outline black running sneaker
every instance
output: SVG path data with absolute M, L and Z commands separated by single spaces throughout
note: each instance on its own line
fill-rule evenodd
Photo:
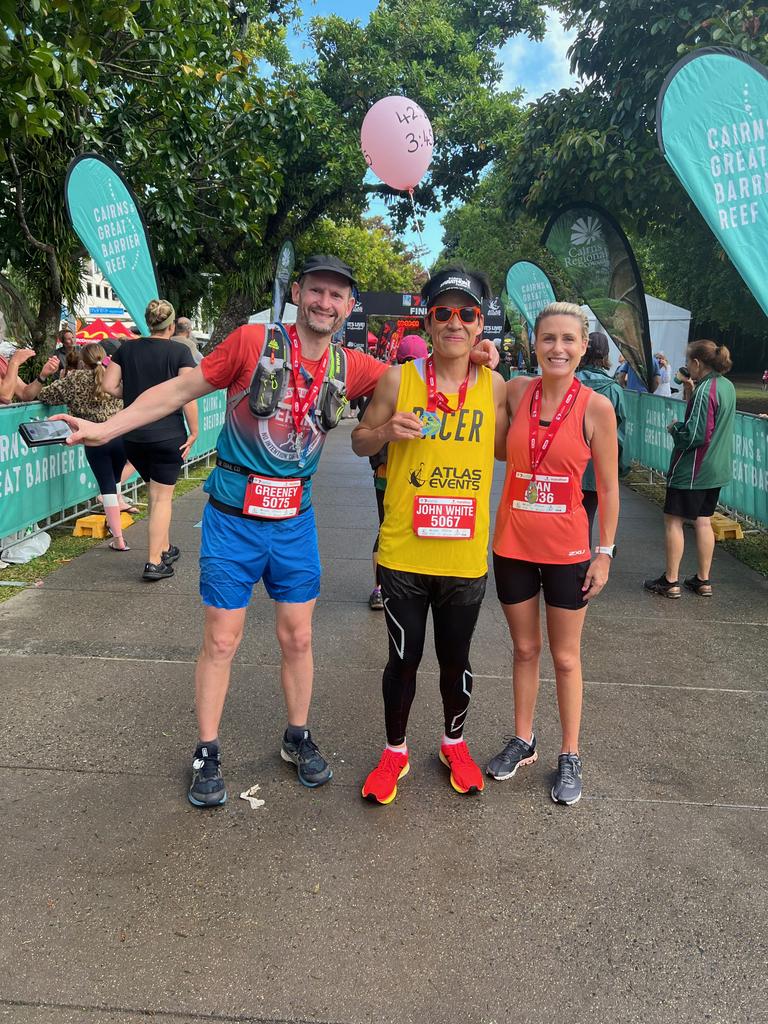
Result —
M 581 799 L 582 793 L 582 762 L 578 754 L 572 753 L 561 753 L 558 759 L 557 779 L 551 790 L 551 797 L 554 802 L 569 805 L 573 805 Z
M 681 597 L 681 590 L 679 581 L 671 582 L 667 579 L 666 575 L 662 574 L 661 576 L 655 579 L 649 579 L 644 581 L 643 586 L 648 591 L 667 598 L 674 599 Z
M 506 780 L 514 776 L 519 767 L 535 763 L 538 757 L 536 750 L 536 739 L 534 734 L 530 744 L 517 736 L 512 737 L 501 752 L 491 759 L 486 768 L 486 773 L 492 777 L 500 781 Z
M 188 793 L 188 799 L 194 806 L 201 807 L 219 806 L 225 803 L 227 799 L 227 794 L 221 770 L 220 751 L 218 744 L 214 746 L 199 744 L 196 749 L 192 767 L 192 781 Z
M 311 737 L 309 730 L 305 730 L 303 738 L 297 742 L 290 741 L 286 733 L 283 738 L 280 753 L 282 760 L 296 765 L 299 781 L 308 788 L 315 788 L 329 781 L 332 777 L 332 770 L 322 755 Z
M 148 562 L 145 565 L 142 578 L 147 581 L 155 581 L 168 578 L 174 575 L 174 570 L 171 565 L 161 560 L 159 564 Z
M 161 556 L 163 563 L 170 565 L 178 560 L 180 556 L 180 549 L 174 545 L 170 545 L 169 549 L 163 552 Z
M 709 579 L 703 580 L 699 578 L 697 574 L 684 579 L 684 585 L 686 588 L 699 596 L 706 597 L 712 597 L 712 587 Z

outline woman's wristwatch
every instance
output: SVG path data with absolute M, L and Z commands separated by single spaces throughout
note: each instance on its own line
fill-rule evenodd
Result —
M 596 546 L 594 550 L 594 554 L 603 554 L 608 555 L 611 559 L 615 559 L 617 548 L 615 544 L 608 546 Z
M 36 380 L 36 381 L 42 385 L 46 385 L 48 381 L 47 382 L 47 378 L 42 377 L 41 375 L 37 375 Z

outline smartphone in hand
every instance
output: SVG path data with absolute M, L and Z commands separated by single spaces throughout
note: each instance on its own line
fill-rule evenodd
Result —
M 64 421 L 36 420 L 20 424 L 18 429 L 27 446 L 34 447 L 43 445 L 64 444 L 72 432 L 71 427 Z

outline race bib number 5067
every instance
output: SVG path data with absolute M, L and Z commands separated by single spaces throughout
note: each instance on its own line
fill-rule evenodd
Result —
M 476 498 L 448 498 L 417 495 L 414 499 L 413 526 L 414 533 L 420 537 L 463 539 L 470 539 L 474 537 L 476 514 Z

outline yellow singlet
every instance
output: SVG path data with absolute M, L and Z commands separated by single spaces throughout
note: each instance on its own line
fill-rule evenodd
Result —
M 379 563 L 387 568 L 430 575 L 478 578 L 487 572 L 490 491 L 494 465 L 495 408 L 491 370 L 473 366 L 464 407 L 453 415 L 437 411 L 428 425 L 434 435 L 413 440 L 388 443 L 387 482 L 384 503 L 385 516 L 380 532 Z M 423 417 L 427 402 L 424 358 L 403 364 L 396 409 Z M 452 408 L 457 407 L 457 394 L 445 395 Z

